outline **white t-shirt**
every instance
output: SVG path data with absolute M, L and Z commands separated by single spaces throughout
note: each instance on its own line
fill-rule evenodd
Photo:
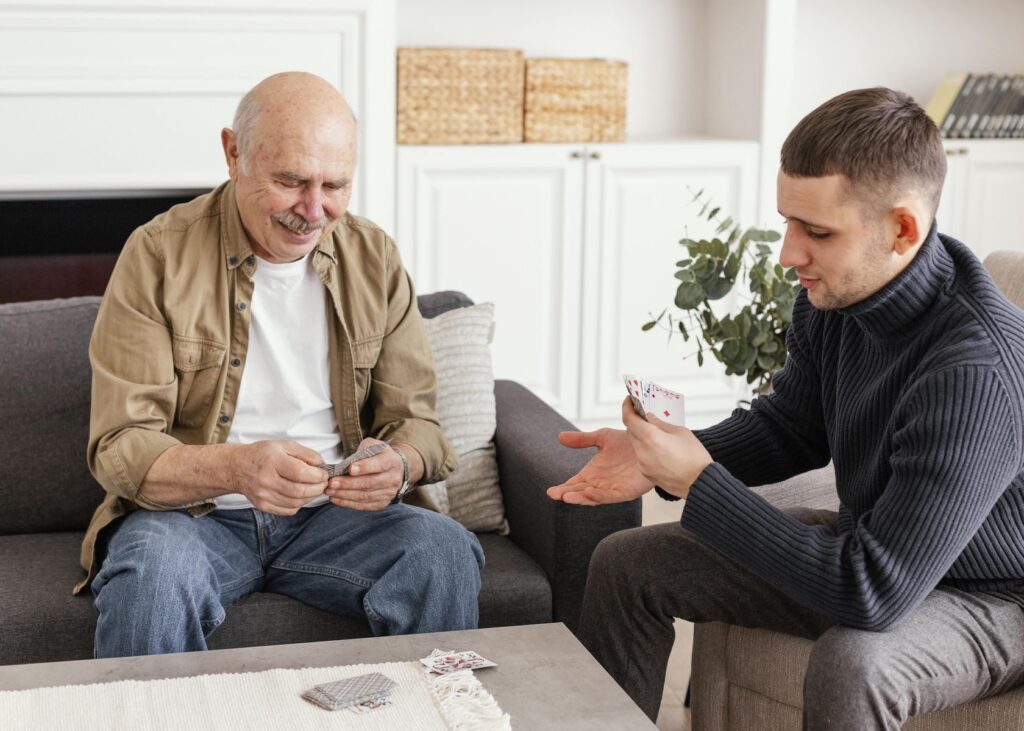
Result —
M 320 453 L 325 463 L 335 463 L 342 460 L 342 446 L 330 391 L 327 307 L 327 290 L 312 267 L 312 253 L 294 262 L 277 264 L 257 259 L 251 307 L 248 350 L 234 417 L 226 442 L 245 444 L 263 440 L 291 439 Z M 236 509 L 254 507 L 243 495 L 235 493 L 216 497 L 217 508 Z M 328 502 L 327 495 L 319 495 L 303 507 L 310 507 Z

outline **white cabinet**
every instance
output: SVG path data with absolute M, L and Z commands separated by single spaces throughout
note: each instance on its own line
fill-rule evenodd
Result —
M 493 146 L 433 146 L 399 147 L 396 240 L 420 293 L 454 288 L 465 292 L 476 302 L 495 302 L 497 323 L 492 351 L 496 377 L 519 380 L 565 415 L 575 414 L 577 405 L 583 193 L 584 168 L 580 145 L 497 145 Z
M 1024 141 L 1008 140 L 950 140 L 945 143 L 948 163 L 947 176 L 937 216 L 939 230 L 963 241 L 981 258 L 995 250 L 1006 249 L 1024 251 Z
M 495 302 L 497 324 L 493 351 L 495 376 L 520 381 L 571 419 L 585 426 L 616 423 L 623 394 L 622 372 L 639 372 L 687 393 L 691 424 L 708 423 L 726 414 L 735 405 L 740 384 L 709 363 L 699 370 L 693 360 L 684 361 L 680 337 L 667 348 L 664 336 L 640 332 L 644 320 L 672 302 L 675 289 L 674 264 L 684 253 L 678 243 L 688 228 L 693 235 L 708 233 L 697 224 L 698 209 L 690 204 L 692 193 L 703 188 L 722 208 L 751 223 L 756 212 L 757 149 L 755 142 L 698 141 L 601 145 L 399 146 L 396 239 L 420 292 L 459 288 L 477 301 Z
M 686 395 L 687 424 L 695 427 L 713 423 L 730 413 L 744 392 L 742 379 L 727 377 L 715 359 L 709 357 L 702 368 L 697 366 L 692 341 L 685 344 L 677 332 L 670 340 L 658 330 L 642 332 L 641 325 L 673 302 L 678 281 L 674 277 L 676 262 L 687 254 L 678 241 L 685 235 L 698 237 L 714 235 L 711 225 L 698 219 L 699 207 L 690 202 L 699 190 L 744 225 L 755 225 L 758 145 L 733 141 L 601 146 L 598 166 L 588 160 L 582 338 L 579 421 L 586 424 L 617 420 L 624 394 L 623 373 L 637 373 Z M 732 298 L 721 304 L 729 308 Z

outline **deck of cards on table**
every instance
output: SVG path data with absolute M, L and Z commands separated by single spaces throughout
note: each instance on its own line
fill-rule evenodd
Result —
M 435 649 L 429 656 L 419 661 L 435 673 L 444 674 L 453 673 L 462 670 L 475 670 L 487 667 L 496 667 L 496 663 L 490 661 L 473 651 L 455 651 Z
M 625 374 L 623 378 L 633 406 L 637 413 L 645 418 L 649 413 L 668 423 L 679 426 L 685 426 L 684 403 L 684 396 L 677 392 L 635 375 Z

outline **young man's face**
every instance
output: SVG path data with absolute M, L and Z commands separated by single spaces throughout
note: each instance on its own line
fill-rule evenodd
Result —
M 893 250 L 895 231 L 882 215 L 873 220 L 851 194 L 846 177 L 839 175 L 816 177 L 791 177 L 780 170 L 777 185 L 778 210 L 785 220 L 786 229 L 779 258 L 782 267 L 795 267 L 810 302 L 816 309 L 842 308 L 866 299 L 887 284 L 901 269 Z

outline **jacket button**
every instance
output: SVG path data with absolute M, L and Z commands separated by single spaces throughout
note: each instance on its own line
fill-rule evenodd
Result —
M 245 310 L 247 306 L 245 302 L 239 302 L 237 305 L 237 309 L 240 311 L 244 311 Z
M 245 260 L 245 264 L 252 266 L 254 263 L 254 257 L 250 255 Z
M 239 358 L 235 358 L 231 360 L 231 364 L 233 367 L 237 367 L 241 365 L 241 361 Z
M 238 257 L 234 256 L 230 256 L 228 261 L 231 266 L 236 265 L 238 262 Z
M 220 415 L 219 420 L 220 424 L 227 424 L 230 418 L 226 415 Z

